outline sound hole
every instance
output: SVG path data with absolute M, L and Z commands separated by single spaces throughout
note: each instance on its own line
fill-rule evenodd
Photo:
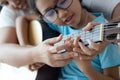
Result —
M 111 34 L 105 37 L 109 40 L 113 40 L 117 38 L 117 34 Z

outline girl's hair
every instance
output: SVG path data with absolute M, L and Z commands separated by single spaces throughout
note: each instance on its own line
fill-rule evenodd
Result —
M 81 4 L 82 1 L 83 0 L 79 0 Z
M 9 2 L 7 1 L 0 1 L 0 5 L 2 6 L 5 5 L 9 5 Z

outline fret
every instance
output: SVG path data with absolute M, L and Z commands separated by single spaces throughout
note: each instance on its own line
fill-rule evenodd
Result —
M 104 28 L 100 28 L 104 26 L 101 26 L 101 25 L 95 27 L 91 31 L 87 31 L 85 32 L 85 31 L 78 32 L 73 34 L 65 35 L 65 36 L 63 36 L 63 39 L 59 42 L 55 44 L 55 47 L 56 45 L 61 45 L 64 44 L 64 42 L 69 36 L 74 39 L 75 37 L 79 35 L 81 40 L 85 45 L 88 45 L 87 39 L 89 39 L 95 42 L 97 42 L 102 40 L 101 38 L 104 36 L 102 34 L 103 34 L 103 30 L 100 30 Z M 102 34 L 101 34 L 102 33 Z

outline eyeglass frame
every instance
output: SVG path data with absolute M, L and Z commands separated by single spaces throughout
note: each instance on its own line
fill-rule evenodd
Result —
M 57 12 L 56 8 L 62 9 L 66 9 L 70 7 L 73 2 L 73 0 L 71 0 L 71 3 L 69 4 L 70 5 L 64 8 L 60 7 L 57 5 L 59 3 L 57 2 L 58 3 L 54 6 L 56 7 L 51 8 L 51 9 L 42 15 L 41 13 L 41 17 L 40 15 L 41 19 L 48 23 L 55 23 L 56 20 L 57 20 L 58 16 L 58 10 Z M 48 13 L 49 11 L 53 10 L 55 12 L 56 16 L 56 18 L 54 21 L 51 21 L 44 17 L 44 14 L 45 16 L 47 12 Z

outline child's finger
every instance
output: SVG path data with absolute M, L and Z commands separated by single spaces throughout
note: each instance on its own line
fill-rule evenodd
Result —
M 80 54 L 86 54 L 79 48 L 75 47 L 74 49 L 73 47 L 73 51 Z
M 92 53 L 90 49 L 83 44 L 84 43 L 79 42 L 79 45 L 82 51 L 87 55 L 92 55 Z
M 101 23 L 96 23 L 90 22 L 82 29 L 85 31 L 89 31 L 90 30 L 94 27 L 100 24 Z
M 87 41 L 91 47 L 93 49 L 97 51 L 98 49 L 99 51 L 99 47 L 98 44 L 93 42 L 94 41 L 88 40 Z
M 78 43 L 80 39 L 80 36 L 77 36 L 74 40 L 73 44 L 74 44 L 75 47 L 79 47 Z

